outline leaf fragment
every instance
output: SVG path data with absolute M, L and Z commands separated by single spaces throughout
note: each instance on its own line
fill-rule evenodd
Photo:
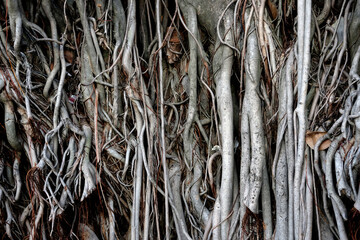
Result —
M 306 142 L 308 146 L 312 149 L 314 149 L 316 144 L 318 140 L 326 134 L 327 134 L 327 132 L 311 131 L 307 131 L 306 136 Z M 326 149 L 330 146 L 331 142 L 331 140 L 327 139 L 321 143 L 319 147 L 320 152 L 321 151 Z

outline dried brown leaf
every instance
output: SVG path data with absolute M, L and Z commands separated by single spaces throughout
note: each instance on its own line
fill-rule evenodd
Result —
M 327 133 L 328 132 L 320 132 L 316 131 L 312 132 L 313 131 L 308 131 L 306 134 L 306 142 L 308 146 L 312 149 L 314 149 L 315 145 L 319 139 Z M 327 139 L 321 143 L 319 147 L 320 152 L 322 150 L 323 150 L 327 149 L 330 145 L 331 144 L 331 140 Z
M 182 54 L 181 45 L 181 36 L 179 36 L 177 30 L 176 32 L 174 27 L 168 27 L 168 31 L 167 36 L 168 36 L 167 45 L 167 49 L 166 53 L 168 60 L 169 63 L 172 64 L 179 61 L 180 58 Z
M 75 56 L 73 51 L 69 50 L 64 50 L 64 56 L 67 62 L 71 63 L 72 64 L 74 59 L 74 55 Z

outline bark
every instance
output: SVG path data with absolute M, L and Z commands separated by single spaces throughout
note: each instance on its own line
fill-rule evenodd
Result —
M 4 238 L 15 239 L 195 239 L 359 239 L 357 221 L 360 209 L 359 179 L 360 175 L 360 99 L 359 1 L 273 1 L 179 0 L 171 1 L 123 0 L 12 1 L 3 0 L 0 4 L 0 140 L 0 232 Z

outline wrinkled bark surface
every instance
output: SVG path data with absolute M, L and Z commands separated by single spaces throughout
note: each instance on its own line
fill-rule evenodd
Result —
M 153 1 L 141 0 L 78 0 L 42 1 L 2 0 L 0 7 L 0 237 L 11 239 L 222 239 L 359 239 L 360 201 L 360 83 L 359 70 L 360 1 L 303 0 L 293 1 L 269 0 L 194 0 Z

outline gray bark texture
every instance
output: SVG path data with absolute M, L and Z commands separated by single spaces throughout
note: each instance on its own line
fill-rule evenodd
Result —
M 360 0 L 251 0 L 94 0 L 1 0 L 0 5 L 0 236 L 4 239 L 89 239 L 127 240 L 152 239 L 202 239 L 206 240 L 251 239 L 301 240 L 306 239 L 360 239 L 360 39 Z

